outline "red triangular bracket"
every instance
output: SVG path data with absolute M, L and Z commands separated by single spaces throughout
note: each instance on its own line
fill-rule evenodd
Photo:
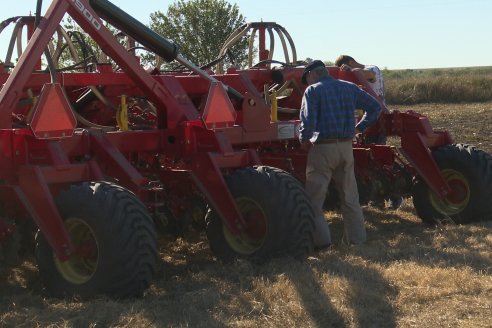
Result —
M 39 139 L 46 139 L 68 137 L 72 136 L 72 135 L 77 123 L 75 116 L 60 84 L 54 83 L 56 84 L 45 84 L 42 89 L 38 100 L 34 108 L 34 113 L 30 125 L 35 137 Z
M 209 91 L 207 100 L 202 117 L 203 121 L 208 129 L 233 126 L 237 114 L 221 82 L 212 82 Z

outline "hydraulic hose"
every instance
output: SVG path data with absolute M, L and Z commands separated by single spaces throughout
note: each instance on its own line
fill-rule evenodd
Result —
M 145 47 L 163 58 L 167 61 L 170 62 L 176 58 L 179 52 L 176 44 L 153 31 L 143 24 L 107 0 L 90 0 L 91 7 L 103 18 L 111 22 L 111 24 L 136 40 Z
M 177 45 L 153 31 L 143 24 L 107 0 L 90 0 L 90 4 L 95 11 L 113 25 L 137 41 L 151 51 L 155 53 L 169 62 L 175 60 L 184 66 L 190 69 L 197 74 L 212 82 L 218 82 L 217 80 L 179 54 Z M 238 99 L 243 99 L 243 95 L 230 86 L 224 85 L 228 94 Z
M 51 81 L 51 83 L 55 83 L 57 82 L 56 69 L 51 55 L 48 48 L 46 48 L 44 52 L 45 58 L 46 56 L 47 65 L 49 70 Z M 41 18 L 41 16 L 42 0 L 37 0 L 36 12 L 35 19 L 35 27 L 37 28 L 40 22 Z

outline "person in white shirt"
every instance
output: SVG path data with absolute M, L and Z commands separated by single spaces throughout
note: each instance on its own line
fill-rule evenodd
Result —
M 371 87 L 376 94 L 380 99 L 383 104 L 385 104 L 385 93 L 384 80 L 381 72 L 379 68 L 375 65 L 366 65 L 358 63 L 353 57 L 346 55 L 341 55 L 335 60 L 335 65 L 339 67 L 343 70 L 361 71 Z

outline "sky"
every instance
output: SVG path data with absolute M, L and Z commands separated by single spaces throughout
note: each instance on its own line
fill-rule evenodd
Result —
M 492 28 L 492 0 L 376 0 L 366 1 L 360 0 L 342 1 L 320 0 L 228 0 L 232 4 L 237 4 L 240 12 L 248 22 L 264 21 L 275 22 L 287 30 L 295 43 L 298 59 L 310 58 L 333 62 L 341 54 L 350 55 L 362 64 L 372 64 L 389 69 L 409 69 L 480 66 L 492 66 L 492 44 L 491 40 Z M 143 23 L 148 25 L 150 13 L 157 11 L 167 12 L 167 7 L 176 0 L 112 0 L 113 3 Z M 3 0 L 8 2 L 0 12 L 0 20 L 19 15 L 28 15 L 35 10 L 37 0 Z M 10 34 L 7 29 L 0 36 L 0 59 L 4 60 Z M 43 0 L 43 14 L 52 1 Z

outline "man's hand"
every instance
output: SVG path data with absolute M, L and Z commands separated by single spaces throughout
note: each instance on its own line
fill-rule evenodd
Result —
M 359 144 L 364 143 L 364 138 L 362 133 L 356 133 L 355 138 L 355 142 Z
M 346 71 L 350 71 L 352 70 L 352 66 L 351 68 L 350 66 L 346 64 L 343 64 L 340 66 L 340 70 Z
M 308 141 L 309 142 L 305 142 L 301 143 L 301 148 L 306 151 L 309 151 L 311 149 L 312 145 L 312 143 Z

